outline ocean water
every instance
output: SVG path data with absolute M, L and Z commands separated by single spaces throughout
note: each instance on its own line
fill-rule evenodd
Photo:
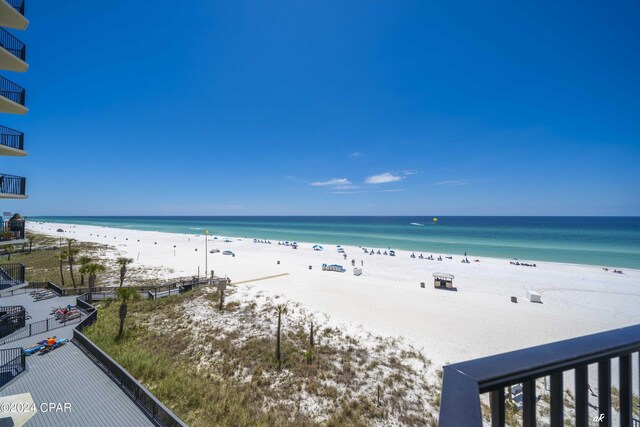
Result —
M 404 249 L 427 254 L 466 254 L 470 257 L 479 256 L 585 264 L 640 269 L 640 217 L 439 217 L 435 224 L 432 217 L 273 217 L 135 216 L 97 217 L 30 217 L 30 221 L 44 221 L 193 234 L 203 234 L 207 228 L 211 235 L 244 237 L 319 243 L 324 244 L 341 244 L 380 248 Z M 411 223 L 425 224 L 420 226 Z

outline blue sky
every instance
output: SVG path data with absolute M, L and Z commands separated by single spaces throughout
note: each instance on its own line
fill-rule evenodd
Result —
M 633 1 L 528 2 L 334 1 L 225 2 L 213 1 L 167 2 L 79 1 L 27 1 L 28 30 L 13 33 L 27 43 L 28 73 L 1 73 L 27 88 L 28 115 L 21 117 L 3 115 L 1 124 L 26 132 L 27 159 L 1 158 L 3 172 L 28 176 L 28 201 L 2 201 L 3 209 L 31 215 L 78 214 L 234 215 L 275 214 L 308 215 L 640 215 L 640 30 L 640 5 Z

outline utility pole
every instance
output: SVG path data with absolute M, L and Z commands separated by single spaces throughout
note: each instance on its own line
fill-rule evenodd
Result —
M 209 229 L 205 230 L 205 278 L 207 277 L 208 271 L 208 237 L 209 231 L 207 230 Z

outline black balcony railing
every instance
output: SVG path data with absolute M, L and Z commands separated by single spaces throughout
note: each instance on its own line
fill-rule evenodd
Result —
M 0 345 L 30 337 L 30 336 L 37 335 L 65 327 L 69 325 L 78 324 L 83 320 L 80 316 L 69 320 L 60 320 L 53 317 L 48 318 L 40 321 L 24 324 L 22 330 L 12 335 L 5 340 L 0 340 Z
M 25 222 L 22 220 L 9 220 L 0 222 L 0 244 L 10 244 L 12 241 L 25 239 Z
M 13 82 L 1 76 L 0 77 L 0 95 L 13 101 L 24 106 L 25 104 L 25 89 Z
M 22 348 L 12 348 L 10 349 L 4 349 L 0 350 L 0 388 L 1 388 L 12 380 L 26 369 L 26 356 Z
M 0 144 L 2 145 L 20 150 L 24 150 L 24 133 L 4 126 L 0 125 Z
M 23 0 L 6 0 L 9 5 L 10 5 L 21 14 L 24 16 L 25 12 L 25 1 Z
M 4 290 L 20 284 L 25 283 L 25 265 L 20 263 L 12 263 L 10 264 L 6 264 L 0 265 L 0 290 Z
M 0 338 L 3 338 L 21 328 L 24 328 L 26 320 L 26 309 L 22 306 L 4 306 L 0 308 Z
M 169 427 L 187 427 L 182 421 L 166 407 L 149 391 L 127 371 L 82 333 L 85 328 L 96 322 L 98 313 L 97 309 L 87 301 L 90 299 L 88 294 L 84 294 L 77 297 L 76 302 L 76 306 L 84 311 L 87 315 L 78 326 L 74 328 L 73 334 L 73 338 L 76 344 L 94 361 L 116 381 L 122 388 L 144 411 L 150 417 L 157 423 L 162 426 Z
M 26 62 L 26 45 L 10 33 L 3 28 L 0 27 L 0 45 L 7 50 L 17 57 Z
M 17 176 L 0 174 L 0 194 L 22 195 L 26 195 L 26 178 Z
M 549 412 L 550 427 L 561 427 L 565 425 L 565 394 L 563 386 L 563 372 L 573 372 L 575 376 L 575 424 L 569 420 L 570 424 L 579 427 L 591 425 L 592 420 L 589 416 L 589 398 L 590 389 L 588 371 L 589 365 L 597 365 L 598 378 L 597 385 L 598 396 L 597 415 L 599 426 L 612 426 L 612 390 L 611 361 L 618 358 L 619 376 L 619 390 L 617 394 L 620 426 L 640 425 L 633 419 L 632 382 L 632 355 L 640 350 L 640 325 L 619 329 L 469 361 L 445 366 L 444 371 L 439 427 L 481 427 L 483 423 L 480 394 L 490 393 L 491 426 L 505 426 L 505 388 L 521 384 L 522 394 L 522 427 L 533 427 L 537 425 L 536 390 L 536 379 L 550 377 Z

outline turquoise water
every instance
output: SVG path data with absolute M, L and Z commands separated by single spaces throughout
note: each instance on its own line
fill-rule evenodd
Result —
M 193 234 L 203 234 L 206 228 L 213 235 L 233 236 L 332 244 L 360 245 L 367 247 L 386 247 L 438 254 L 461 254 L 465 252 L 471 257 L 482 256 L 585 264 L 640 269 L 640 217 L 442 217 L 434 224 L 431 217 L 197 217 L 140 216 L 123 217 L 31 217 L 30 221 L 44 221 Z M 410 225 L 418 222 L 424 226 Z

